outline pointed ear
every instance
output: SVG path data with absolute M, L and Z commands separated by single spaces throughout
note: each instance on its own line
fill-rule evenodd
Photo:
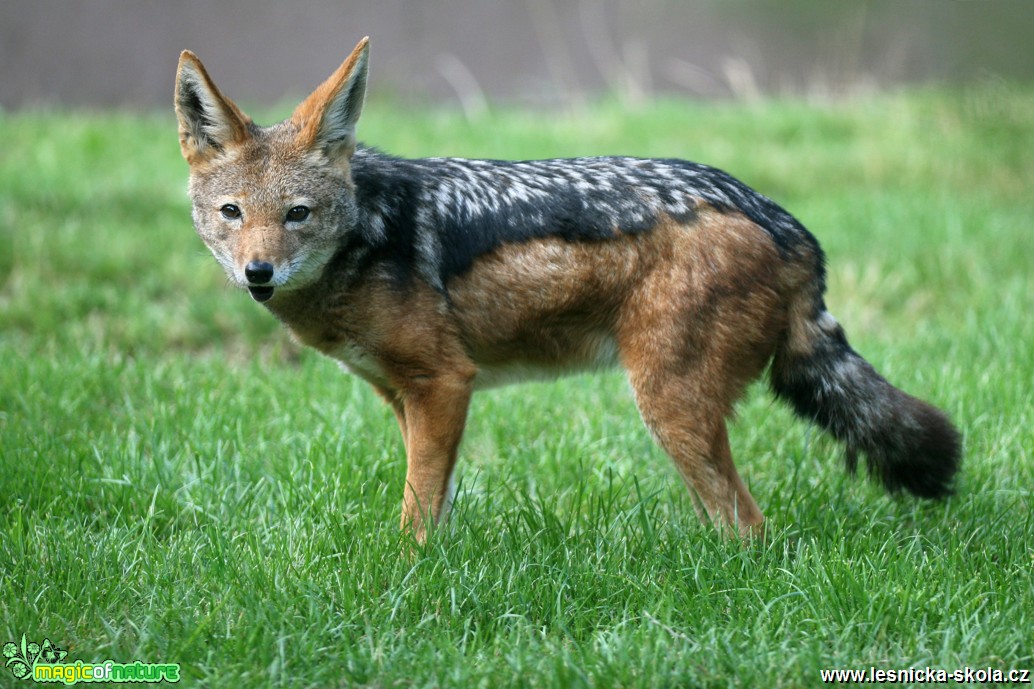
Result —
M 306 149 L 322 149 L 329 157 L 351 156 L 356 146 L 355 129 L 364 103 L 368 70 L 369 37 L 365 37 L 358 44 L 351 54 L 337 70 L 294 110 L 291 120 L 300 130 L 298 141 Z
M 249 127 L 252 122 L 231 100 L 224 96 L 214 84 L 200 60 L 191 51 L 183 51 L 180 57 L 177 75 L 175 98 L 175 108 L 179 124 L 179 135 L 182 154 L 191 165 L 209 160 L 229 145 L 242 142 L 250 137 Z

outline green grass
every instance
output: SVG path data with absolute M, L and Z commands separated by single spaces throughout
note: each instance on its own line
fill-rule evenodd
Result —
M 824 667 L 1034 667 L 1034 522 L 1030 484 L 1034 483 L 1034 249 L 1034 89 L 997 85 L 950 92 L 919 92 L 834 104 L 773 102 L 749 106 L 663 102 L 634 113 L 606 103 L 573 115 L 499 111 L 473 123 L 452 112 L 415 113 L 383 103 L 368 103 L 361 129 L 364 140 L 397 154 L 530 157 L 619 153 L 685 157 L 725 168 L 784 204 L 820 237 L 832 265 L 828 302 L 859 350 L 895 383 L 946 408 L 966 433 L 966 457 L 956 497 L 933 504 L 886 496 L 867 482 L 845 476 L 838 447 L 775 403 L 761 386 L 750 390 L 732 432 L 733 453 L 772 527 L 765 543 L 726 543 L 697 524 L 687 493 L 666 457 L 651 444 L 619 373 L 479 393 L 461 453 L 461 490 L 449 531 L 411 560 L 396 529 L 405 463 L 393 416 L 361 381 L 341 375 L 333 362 L 297 348 L 262 308 L 232 289 L 192 231 L 173 117 L 91 113 L 0 114 L 0 641 L 49 638 L 75 659 L 182 663 L 187 686 L 812 686 Z M 0 668 L 0 686 L 15 686 L 13 675 Z

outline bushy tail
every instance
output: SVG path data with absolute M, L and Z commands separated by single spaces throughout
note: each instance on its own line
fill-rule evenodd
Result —
M 859 453 L 866 458 L 869 473 L 892 492 L 903 489 L 923 498 L 940 498 L 952 493 L 952 480 L 961 462 L 961 436 L 945 414 L 933 406 L 894 387 L 849 346 L 842 328 L 824 308 L 820 299 L 802 297 L 802 302 L 791 309 L 792 316 L 789 330 L 778 347 L 771 370 L 771 382 L 777 396 L 789 402 L 798 415 L 818 423 L 846 446 L 848 469 L 854 472 Z

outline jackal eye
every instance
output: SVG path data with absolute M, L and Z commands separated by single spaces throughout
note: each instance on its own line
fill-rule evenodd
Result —
M 308 218 L 311 212 L 311 208 L 300 205 L 292 208 L 286 213 L 286 221 L 291 222 L 301 222 Z
M 233 204 L 225 204 L 220 209 L 221 214 L 225 219 L 230 220 L 240 219 L 242 215 L 240 208 Z

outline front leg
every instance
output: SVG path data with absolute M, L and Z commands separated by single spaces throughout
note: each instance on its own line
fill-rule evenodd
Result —
M 402 513 L 402 528 L 410 530 L 419 544 L 427 539 L 428 530 L 446 517 L 451 499 L 450 483 L 473 389 L 473 376 L 463 372 L 449 372 L 415 378 L 402 393 L 396 411 L 403 432 L 407 455 L 407 471 Z

